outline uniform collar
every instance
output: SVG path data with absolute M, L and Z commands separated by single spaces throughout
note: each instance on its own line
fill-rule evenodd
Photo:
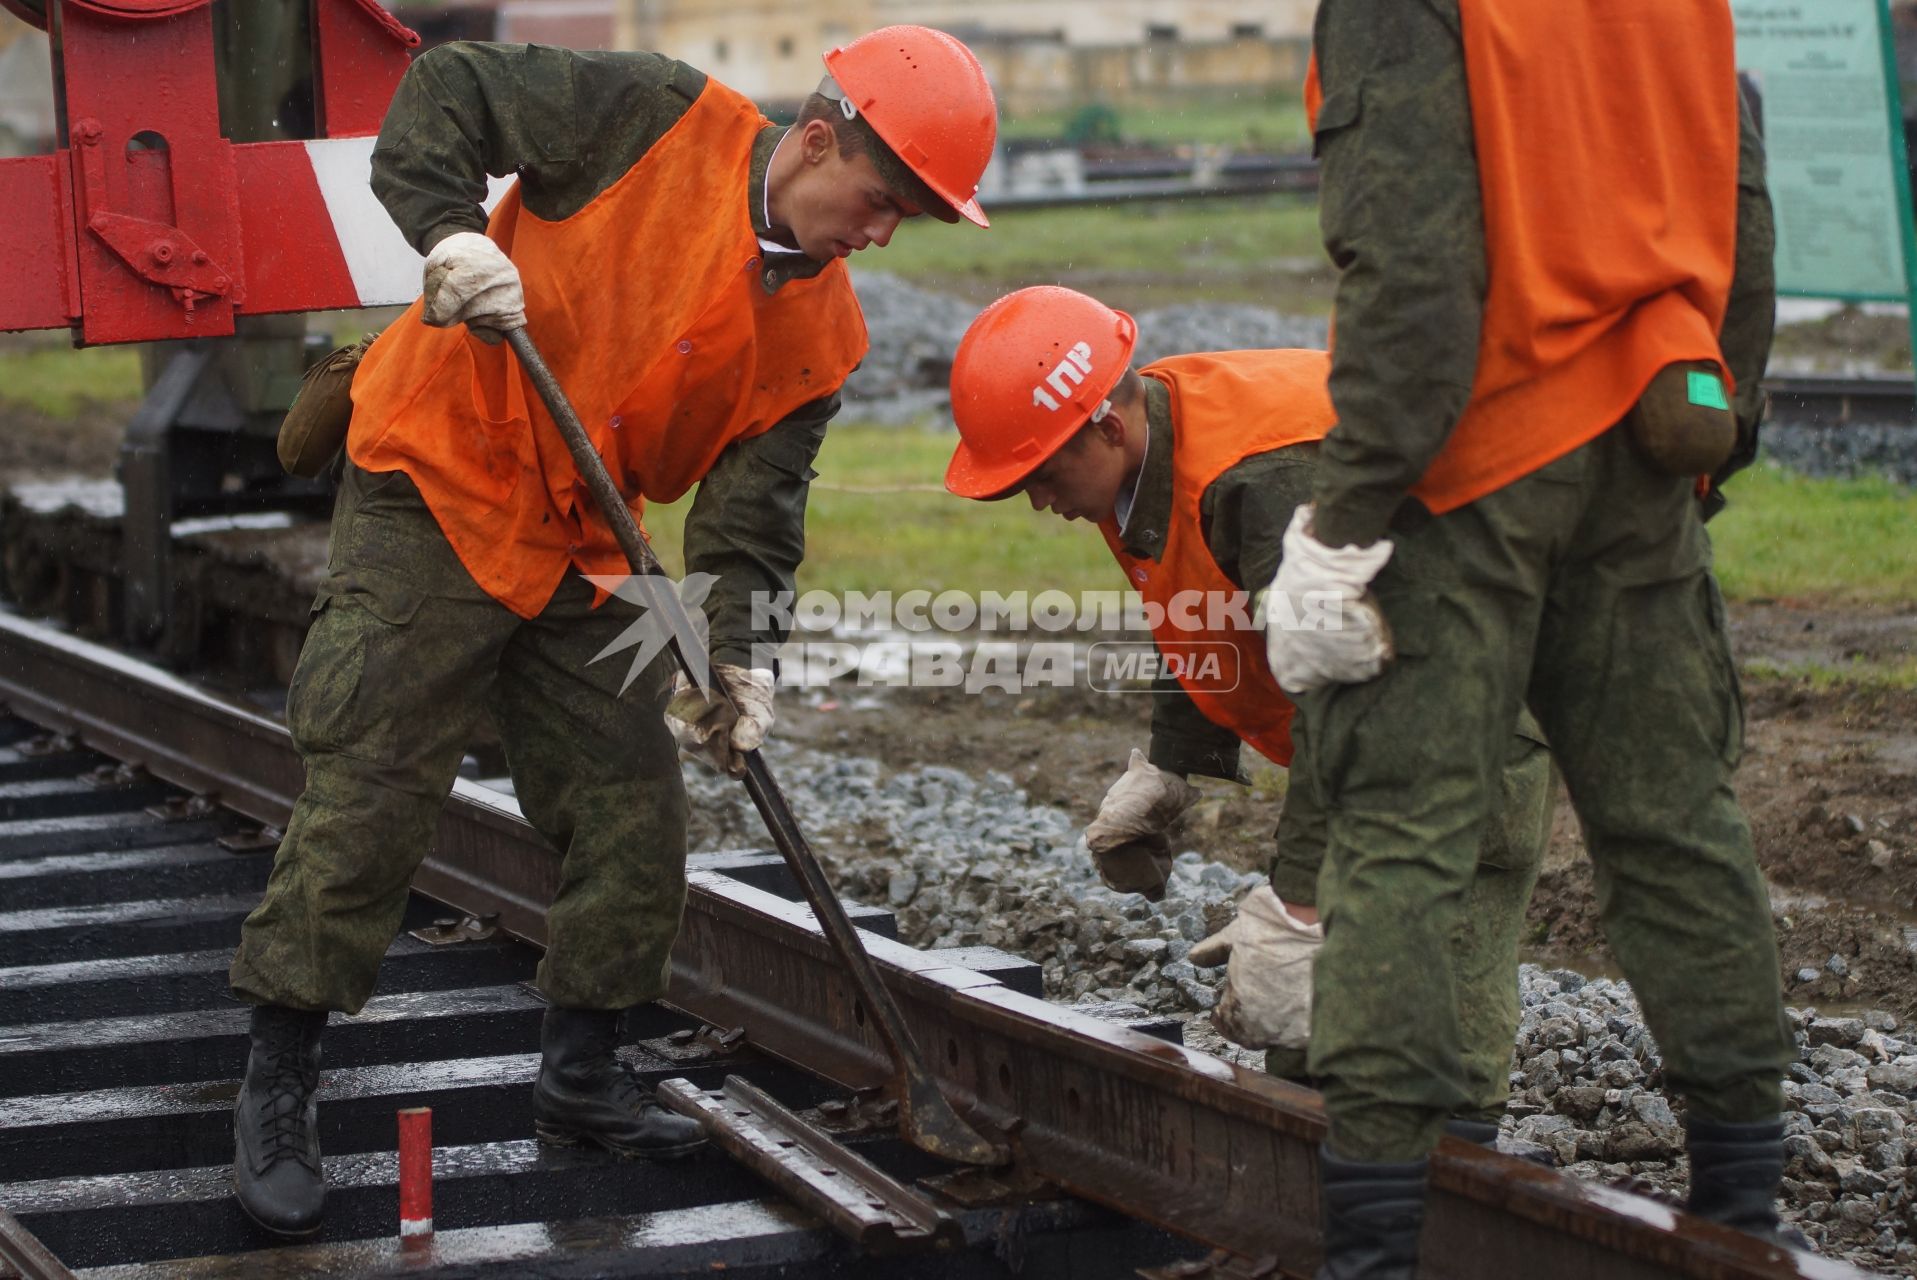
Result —
M 748 176 L 748 201 L 753 229 L 764 259 L 760 278 L 768 294 L 790 279 L 815 277 L 829 264 L 808 257 L 791 244 L 788 232 L 774 233 L 769 220 L 768 179 L 771 160 L 779 145 L 790 131 L 787 127 L 769 125 L 759 131 L 753 145 Z
M 1143 377 L 1146 409 L 1147 447 L 1128 510 L 1119 531 L 1121 547 L 1130 556 L 1155 560 L 1162 554 L 1172 506 L 1173 492 L 1173 428 L 1169 389 L 1155 377 Z

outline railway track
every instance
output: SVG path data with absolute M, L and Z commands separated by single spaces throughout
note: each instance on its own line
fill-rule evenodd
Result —
M 937 1256 L 875 1260 L 716 1150 L 681 1164 L 623 1163 L 536 1145 L 526 1112 L 543 1004 L 530 986 L 538 949 L 417 895 L 383 967 L 381 988 L 361 1016 L 338 1020 L 327 1041 L 321 1110 L 330 1194 L 325 1233 L 314 1243 L 281 1248 L 246 1224 L 230 1196 L 231 1109 L 244 1056 L 245 1010 L 225 995 L 224 971 L 241 919 L 264 885 L 273 845 L 252 822 L 25 718 L 0 716 L 0 1210 L 0 1275 L 112 1277 L 427 1274 L 710 1275 L 716 1266 L 738 1275 L 1003 1276 L 1020 1257 L 1044 1275 L 1123 1274 L 1129 1260 L 1172 1261 L 1194 1246 L 1112 1212 L 1052 1193 L 954 1212 Z M 839 1115 L 847 1145 L 897 1179 L 946 1172 L 875 1124 L 842 1087 L 660 1005 L 633 1017 L 626 1056 L 651 1086 L 684 1079 L 700 1094 L 743 1076 L 790 1107 Z M 426 1247 L 396 1238 L 395 1111 L 431 1106 L 437 1142 L 436 1235 Z M 750 852 L 699 856 L 693 865 L 705 881 L 751 891 L 765 909 L 788 912 L 788 883 L 778 858 Z M 984 948 L 927 958 L 1018 990 L 1037 990 L 1038 967 Z M 893 931 L 889 913 L 854 907 L 854 918 L 880 938 Z M 897 1246 L 880 1223 L 864 1233 L 873 1247 Z
M 1772 375 L 1763 381 L 1770 394 L 1772 420 L 1813 427 L 1840 427 L 1853 423 L 1917 426 L 1917 383 L 1909 376 L 1847 377 L 1816 375 Z
M 128 657 L 7 614 L 0 618 L 0 993 L 0 1208 L 55 1255 L 98 1276 L 586 1274 L 773 1274 L 1118 1276 L 1215 1248 L 1220 1254 L 1163 1275 L 1310 1276 L 1317 1255 L 1314 1151 L 1324 1128 L 1317 1096 L 1127 1025 L 1037 999 L 1034 967 L 991 950 L 916 952 L 888 938 L 886 913 L 859 908 L 873 956 L 944 1088 L 970 1119 L 1010 1138 L 1012 1170 L 934 1179 L 938 1199 L 960 1222 L 966 1248 L 881 1262 L 712 1151 L 687 1166 L 617 1165 L 537 1149 L 523 1115 L 541 1002 L 528 986 L 557 864 L 502 795 L 462 780 L 448 806 L 407 927 L 466 940 L 439 947 L 406 933 L 393 945 L 374 1004 L 329 1034 L 321 1113 L 334 1190 L 325 1237 L 312 1245 L 270 1249 L 244 1229 L 225 1182 L 245 1012 L 224 996 L 224 966 L 238 923 L 263 884 L 271 841 L 257 830 L 285 820 L 303 772 L 279 725 Z M 885 1056 L 807 909 L 782 895 L 783 869 L 761 852 L 698 855 L 667 1003 L 635 1014 L 633 1061 L 650 1082 L 683 1075 L 700 1091 L 742 1074 L 798 1109 L 824 1104 L 864 1154 L 904 1182 L 941 1172 L 891 1137 L 881 1108 L 855 1099 L 887 1076 Z M 1424 1274 L 1431 1279 L 1540 1275 L 1717 1280 L 1858 1276 L 1842 1264 L 1793 1257 L 1634 1196 L 1448 1140 L 1436 1158 Z M 440 1146 L 440 1230 L 423 1252 L 394 1239 L 393 1111 L 402 1105 L 434 1106 Z M 31 1277 L 24 1249 L 0 1244 L 0 1256 Z

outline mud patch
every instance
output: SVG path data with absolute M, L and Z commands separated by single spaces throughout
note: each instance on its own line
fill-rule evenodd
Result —
M 92 402 L 70 415 L 58 418 L 22 405 L 0 403 L 0 484 L 27 479 L 73 476 L 101 477 L 112 473 L 126 426 L 135 406 L 131 403 Z

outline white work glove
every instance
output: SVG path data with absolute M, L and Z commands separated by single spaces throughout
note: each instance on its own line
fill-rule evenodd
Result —
M 439 328 L 466 323 L 475 335 L 489 344 L 498 344 L 504 331 L 526 326 L 524 294 L 518 269 L 493 240 L 478 232 L 457 232 L 439 241 L 425 258 L 423 286 L 423 322 Z
M 1284 536 L 1282 559 L 1265 598 L 1264 622 L 1268 665 L 1281 688 L 1290 693 L 1310 692 L 1330 684 L 1356 683 L 1374 678 L 1394 654 L 1389 628 L 1375 598 L 1368 591 L 1369 584 L 1390 559 L 1394 544 L 1383 538 L 1369 547 L 1326 547 L 1309 532 L 1313 506 L 1305 504 L 1298 507 Z
M 1269 885 L 1262 885 L 1240 901 L 1234 921 L 1194 946 L 1187 957 L 1191 964 L 1207 968 L 1229 959 L 1226 984 L 1219 1003 L 1212 1012 L 1213 1026 L 1225 1037 L 1249 1049 L 1304 1049 L 1310 1033 L 1313 964 L 1324 937 L 1322 924 L 1305 925 L 1291 915 Z
M 1168 830 L 1199 796 L 1199 791 L 1184 779 L 1151 765 L 1136 747 L 1131 751 L 1127 771 L 1110 787 L 1083 836 L 1103 882 L 1116 892 L 1140 893 L 1153 902 L 1163 898 L 1172 863 Z
M 773 701 L 775 686 L 775 674 L 769 669 L 748 669 L 728 664 L 715 664 L 710 672 L 712 681 L 729 692 L 737 711 L 715 692 L 701 692 L 681 671 L 666 709 L 667 722 L 682 753 L 736 778 L 745 773 L 744 753 L 762 745 L 774 720 Z

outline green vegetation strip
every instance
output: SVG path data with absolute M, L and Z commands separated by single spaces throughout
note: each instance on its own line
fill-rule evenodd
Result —
M 74 350 L 64 345 L 23 342 L 0 349 L 0 403 L 28 407 L 57 420 L 70 418 L 89 405 L 137 402 L 141 394 L 139 348 L 130 346 L 97 347 Z
M 1917 600 L 1917 494 L 1878 477 L 1850 480 L 1811 479 L 1768 464 L 1750 469 L 1726 486 L 1732 505 L 1709 526 L 1716 546 L 1718 574 L 1727 596 L 1734 599 L 1793 599 L 1897 603 Z
M 1266 94 L 1244 94 L 1193 99 L 1178 104 L 1123 108 L 1102 104 L 1007 116 L 1001 123 L 1000 134 L 1003 139 L 1065 140 L 1075 143 L 1141 143 L 1165 146 L 1216 145 L 1263 151 L 1296 152 L 1309 148 L 1310 135 L 1299 86 L 1285 84 Z
M 1122 581 L 1094 527 L 1033 512 L 1023 497 L 993 504 L 950 497 L 939 487 L 955 436 L 942 431 L 847 424 L 832 427 L 822 452 L 809 508 L 807 559 L 800 572 L 801 589 L 854 590 L 1080 591 L 1122 589 Z M 1754 468 L 1731 483 L 1732 507 L 1711 523 L 1720 579 L 1732 599 L 1793 599 L 1896 603 L 1917 598 L 1917 495 L 1884 480 L 1811 480 L 1768 465 Z M 646 523 L 667 564 L 677 570 L 686 501 L 647 508 Z
M 1125 285 L 1149 284 L 1148 301 L 1256 302 L 1292 313 L 1323 313 L 1330 307 L 1331 277 L 1318 227 L 1315 197 L 1294 194 L 999 211 L 989 231 L 974 234 L 933 223 L 905 225 L 886 248 L 861 254 L 859 268 L 895 273 L 925 286 L 980 297 L 1032 284 L 1061 284 L 1108 296 L 1115 306 L 1139 305 Z
M 799 576 L 800 589 L 837 592 L 920 589 L 1011 592 L 1056 588 L 1068 591 L 1122 589 L 1124 582 L 1094 526 L 1035 513 L 1023 497 L 995 504 L 966 501 L 943 492 L 942 479 L 955 436 L 947 432 L 844 424 L 832 427 L 820 457 L 808 509 L 807 556 Z M 676 573 L 682 565 L 681 530 L 691 498 L 673 504 L 648 506 L 644 521 L 664 564 Z
M 953 438 L 948 433 L 918 429 L 889 429 L 849 423 L 833 427 L 821 456 L 809 523 L 809 550 L 801 585 L 837 591 L 891 589 L 1035 590 L 1052 587 L 1070 591 L 1112 589 L 1119 582 L 1095 530 L 1033 513 L 1023 499 L 987 505 L 951 498 L 939 488 Z M 1762 465 L 1737 478 L 1730 487 L 1732 506 L 1711 525 L 1721 582 L 1732 599 L 1793 599 L 1896 603 L 1917 600 L 1917 495 L 1884 479 L 1818 480 Z M 90 404 L 133 402 L 139 395 L 139 359 L 135 347 L 70 348 L 26 343 L 0 350 L 0 405 L 23 405 L 54 418 L 70 418 Z M 648 525 L 669 557 L 676 557 L 686 501 L 648 512 Z
M 1810 662 L 1778 663 L 1764 658 L 1742 663 L 1741 674 L 1746 681 L 1773 681 L 1802 686 L 1816 692 L 1843 691 L 1861 691 L 1869 693 L 1887 693 L 1917 690 L 1917 659 L 1905 659 L 1889 662 L 1875 662 L 1854 659 L 1837 664 Z

